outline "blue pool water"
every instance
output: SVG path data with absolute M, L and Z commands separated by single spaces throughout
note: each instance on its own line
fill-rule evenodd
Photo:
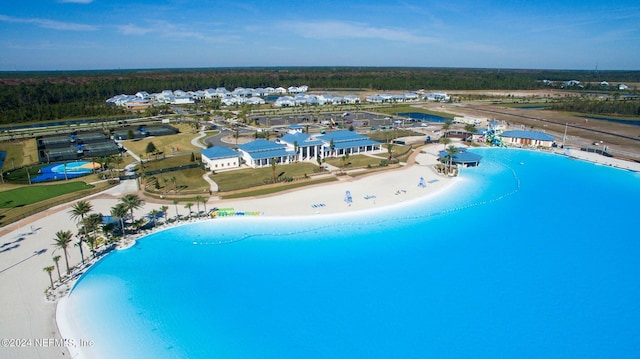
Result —
M 405 113 L 398 113 L 398 116 L 404 117 L 408 117 L 414 119 L 422 121 L 433 122 L 439 122 L 443 123 L 447 121 L 448 120 L 453 120 L 450 118 L 448 118 L 436 115 L 429 114 L 425 113 L 411 112 L 407 112 Z
M 86 161 L 78 161 L 74 162 L 59 163 L 46 166 L 41 168 L 38 175 L 30 180 L 35 183 L 52 181 L 76 178 L 90 174 L 94 171 L 95 167 L 99 169 L 100 165 L 94 162 Z
M 640 175 L 558 156 L 522 150 L 473 149 L 484 157 L 480 167 L 462 170 L 461 179 L 447 193 L 403 207 L 393 207 L 371 214 L 284 218 L 250 217 L 222 218 L 158 232 L 143 239 L 130 249 L 114 252 L 97 264 L 79 281 L 68 298 L 67 307 L 78 337 L 95 340 L 91 349 L 105 357 L 202 358 L 341 358 L 584 357 L 631 358 L 640 356 L 640 242 L 637 232 Z

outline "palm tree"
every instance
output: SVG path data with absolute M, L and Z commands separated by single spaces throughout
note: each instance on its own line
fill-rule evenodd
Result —
M 460 152 L 460 150 L 453 145 L 451 145 L 446 149 L 448 160 L 448 172 L 450 172 L 451 168 L 452 167 L 453 159 L 456 153 Z
M 349 156 L 349 154 L 345 152 L 341 159 L 343 163 L 343 171 L 345 170 L 348 164 Z
M 104 156 L 100 158 L 101 171 L 105 171 L 107 167 L 109 168 L 110 176 L 111 178 L 112 176 L 112 171 L 113 173 L 111 166 L 110 166 L 112 158 L 109 156 Z
M 88 216 L 86 220 L 86 226 L 91 233 L 86 239 L 86 240 L 89 245 L 94 258 L 96 258 L 96 253 L 95 249 L 97 242 L 97 236 L 95 232 L 97 231 L 102 223 L 102 215 L 99 213 L 93 213 Z
M 387 146 L 388 158 L 388 162 L 390 162 L 392 157 L 393 143 L 388 143 Z
M 124 205 L 130 213 L 131 217 L 131 221 L 133 224 L 134 220 L 133 211 L 140 208 L 144 205 L 144 201 L 141 200 L 137 195 L 133 194 L 127 194 L 120 200 Z
M 72 232 L 68 230 L 66 231 L 59 230 L 59 231 L 55 233 L 56 238 L 54 240 L 54 246 L 55 246 L 63 250 L 66 262 L 67 274 L 71 273 L 70 272 L 68 253 L 67 248 L 71 242 Z
M 177 193 L 177 181 L 175 176 L 173 176 L 170 178 L 170 182 L 173 184 L 174 189 L 174 193 Z
M 275 184 L 276 181 L 276 171 L 277 163 L 275 158 L 271 158 L 270 162 L 272 171 L 272 179 Z
M 470 133 L 473 134 L 477 132 L 478 130 L 474 125 L 470 124 L 466 124 L 465 127 L 465 131 Z
M 78 247 L 80 252 L 81 257 L 81 261 L 83 265 L 85 264 L 85 260 L 82 246 L 84 241 L 84 239 L 82 239 L 87 237 L 85 236 L 83 236 L 79 234 L 75 236 L 78 238 L 78 242 L 74 244 L 74 245 Z
M 89 236 L 86 239 L 87 244 L 88 244 L 94 259 L 97 257 L 96 253 L 95 248 L 97 241 L 96 237 L 93 235 Z
M 442 143 L 444 146 L 445 151 L 447 146 L 448 145 L 451 143 L 451 139 L 450 139 L 446 137 L 442 137 L 439 139 L 439 143 Z
M 164 205 L 160 207 L 160 211 L 164 214 L 163 215 L 165 222 L 167 219 L 167 212 L 169 208 L 168 206 Z
M 115 156 L 114 155 L 113 162 L 115 163 L 116 167 L 116 172 L 119 172 L 120 168 L 120 166 L 124 161 L 124 159 L 119 155 Z
M 207 213 L 206 202 L 207 204 L 208 198 L 206 198 L 202 197 L 201 201 L 203 204 L 204 208 L 204 212 Z
M 125 237 L 126 233 L 125 230 L 124 219 L 128 213 L 128 209 L 126 207 L 124 203 L 119 203 L 115 205 L 117 206 L 112 207 L 110 212 L 113 217 L 117 218 L 120 222 L 120 224 L 122 232 L 122 236 Z
M 84 232 L 85 237 L 88 235 L 86 225 L 85 219 L 85 215 L 93 210 L 92 206 L 89 202 L 84 200 L 80 200 L 75 203 L 71 208 L 70 212 L 71 218 L 77 221 L 79 217 L 82 221 Z
M 178 210 L 178 206 L 177 206 L 179 202 L 176 198 L 175 200 L 174 198 L 173 203 L 175 207 L 176 215 L 176 219 L 179 215 Z
M 155 227 L 157 218 L 160 211 L 156 209 L 154 209 L 151 211 L 153 227 Z
M 199 216 L 200 213 L 199 208 L 200 203 L 202 203 L 203 197 L 198 195 L 194 199 L 196 203 L 197 209 L 197 215 Z
M 164 190 L 164 193 L 167 193 L 168 192 L 167 187 L 167 185 L 169 181 L 169 179 L 165 177 L 162 178 L 162 179 L 164 186 L 163 185 Z
M 59 261 L 61 258 L 61 256 L 57 255 L 56 256 L 52 256 L 54 257 L 52 258 L 55 264 L 59 278 L 59 281 L 61 281 L 61 276 L 59 268 Z
M 186 207 L 189 211 L 189 217 L 191 217 L 191 209 L 193 205 L 193 203 L 191 202 L 187 202 L 184 206 L 185 209 Z
M 55 288 L 54 287 L 54 285 L 52 277 L 52 271 L 54 270 L 54 266 L 46 266 L 48 267 L 44 267 L 43 270 L 44 271 L 48 273 L 51 285 L 51 289 Z

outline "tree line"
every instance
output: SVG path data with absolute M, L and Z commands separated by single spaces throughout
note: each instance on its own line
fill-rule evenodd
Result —
M 151 93 L 169 89 L 174 90 L 194 91 L 209 88 L 224 87 L 231 90 L 237 87 L 282 87 L 306 85 L 314 89 L 367 89 L 382 91 L 445 90 L 531 90 L 545 87 L 541 80 L 561 81 L 571 79 L 577 79 L 583 82 L 598 82 L 604 80 L 612 82 L 640 82 L 640 71 L 584 71 L 488 69 L 418 68 L 320 67 L 287 68 L 235 68 L 89 71 L 53 72 L 0 72 L 0 124 L 32 122 L 71 118 L 102 116 L 113 116 L 124 113 L 122 109 L 106 106 L 105 99 L 120 94 L 134 94 L 141 90 Z
M 558 102 L 551 105 L 552 110 L 584 113 L 593 114 L 613 114 L 629 116 L 640 116 L 640 100 L 623 100 L 605 99 L 607 100 L 584 98 L 574 98 L 562 102 Z

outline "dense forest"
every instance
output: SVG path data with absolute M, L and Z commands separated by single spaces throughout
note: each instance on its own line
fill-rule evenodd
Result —
M 597 99 L 576 98 L 566 101 L 555 103 L 551 106 L 551 110 L 585 113 L 592 114 L 632 116 L 640 116 L 640 101 L 636 100 L 605 100 Z
M 569 71 L 497 69 L 398 68 L 359 68 L 355 67 L 337 68 L 320 67 L 316 68 L 241 68 L 91 71 L 57 72 L 0 72 L 0 123 L 4 124 L 54 120 L 58 119 L 99 116 L 111 116 L 122 114 L 121 109 L 107 107 L 104 100 L 118 94 L 134 94 L 139 91 L 146 91 L 150 93 L 180 89 L 186 91 L 203 90 L 208 88 L 225 87 L 231 90 L 237 87 L 283 87 L 306 85 L 313 89 L 369 89 L 383 91 L 427 89 L 425 90 L 472 90 L 495 89 L 503 90 L 536 89 L 549 86 L 541 81 L 547 80 L 560 82 L 575 79 L 587 84 L 584 90 L 590 90 L 590 82 L 596 83 L 605 80 L 613 84 L 625 82 L 630 83 L 640 82 L 640 71 Z

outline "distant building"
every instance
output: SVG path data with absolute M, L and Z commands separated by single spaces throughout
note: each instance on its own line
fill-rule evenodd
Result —
M 430 93 L 427 93 L 423 98 L 429 101 L 447 102 L 450 100 L 450 96 L 446 93 L 434 92 Z
M 552 147 L 555 137 L 546 133 L 538 131 L 512 130 L 514 131 L 504 131 L 501 135 L 505 144 L 515 146 L 523 147 L 527 146 L 536 147 Z

